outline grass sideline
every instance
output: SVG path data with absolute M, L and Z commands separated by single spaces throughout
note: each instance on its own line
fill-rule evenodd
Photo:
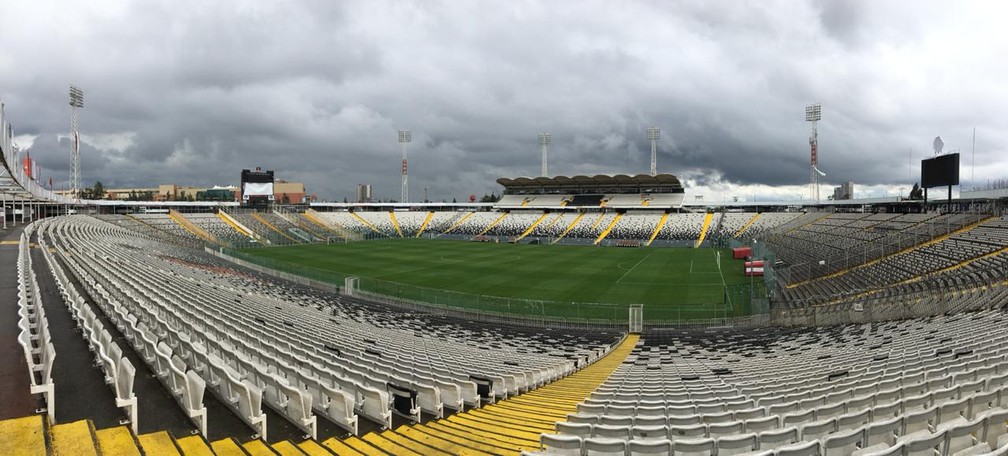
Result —
M 585 318 L 625 319 L 629 304 L 644 304 L 646 320 L 683 320 L 749 315 L 748 278 L 743 275 L 741 261 L 732 259 L 730 249 L 650 248 L 628 248 L 558 245 L 500 244 L 445 240 L 389 239 L 345 244 L 315 244 L 247 249 L 240 252 L 266 261 L 255 262 L 274 268 L 341 285 L 345 276 L 360 277 L 360 289 L 396 297 L 477 309 Z M 722 271 L 718 271 L 715 252 L 720 252 Z

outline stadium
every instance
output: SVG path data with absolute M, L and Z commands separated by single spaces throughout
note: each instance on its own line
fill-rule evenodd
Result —
M 345 203 L 275 204 L 272 171 L 243 170 L 240 201 L 212 202 L 79 200 L 45 189 L 19 164 L 7 119 L 3 119 L 3 293 L 4 394 L 0 446 L 4 454 L 442 454 L 699 455 L 1002 454 L 1008 441 L 1006 334 L 1008 293 L 1008 220 L 1005 194 L 968 195 L 931 202 L 845 200 L 767 205 L 689 206 L 680 179 L 671 174 L 499 178 L 502 197 L 494 203 Z M 958 170 L 945 165 L 926 178 L 944 185 Z

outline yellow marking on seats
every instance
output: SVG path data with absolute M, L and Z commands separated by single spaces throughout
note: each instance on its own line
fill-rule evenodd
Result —
M 144 453 L 145 454 L 162 456 L 177 455 L 181 456 L 170 435 L 165 431 L 157 432 L 139 435 L 137 439 Z
M 699 248 L 708 233 L 713 216 L 713 213 L 708 212 L 705 215 L 704 221 L 702 227 L 698 240 L 696 241 L 695 248 Z
M 52 437 L 52 443 L 53 455 L 58 456 L 97 455 L 97 448 L 92 433 L 91 426 L 87 420 L 80 420 L 70 423 L 53 425 L 50 429 L 50 433 Z
M 475 453 L 496 454 L 501 454 L 509 451 L 511 447 L 505 446 L 498 446 L 497 442 L 489 441 L 481 436 L 478 436 L 467 431 L 448 427 L 436 422 L 431 422 L 414 430 L 421 434 L 418 438 L 426 438 L 435 442 L 445 442 L 437 448 L 454 453 L 462 453 L 460 449 L 465 448 Z
M 246 230 L 241 227 L 230 217 L 222 210 L 217 212 L 217 217 L 224 221 L 226 224 L 241 234 L 254 239 L 255 237 L 252 233 Z
M 306 440 L 302 442 L 297 444 L 297 446 L 301 451 L 310 456 L 329 456 L 333 453 L 324 447 L 314 440 Z
M 269 222 L 263 217 L 257 213 L 252 213 L 253 218 L 254 218 L 263 224 L 269 229 L 277 233 L 291 241 L 291 242 L 298 243 L 299 241 L 288 235 L 273 225 Z
M 32 415 L 19 418 L 0 420 L 0 454 L 7 455 L 30 456 L 47 454 L 45 438 L 45 431 L 43 415 Z
M 560 235 L 560 236 L 551 243 L 555 244 L 563 238 L 578 224 L 583 217 L 584 217 L 585 213 L 579 213 L 577 217 L 572 221 Z
M 312 209 L 309 209 L 302 213 L 303 217 L 316 224 L 326 230 L 334 233 L 346 239 L 353 239 L 360 236 L 356 236 L 354 232 L 334 221 L 328 221 L 321 219 L 316 211 Z
M 548 213 L 544 212 L 538 219 L 534 221 L 535 222 L 528 227 L 516 240 L 517 241 L 522 239 L 528 235 L 544 220 Z
M 425 230 L 435 213 L 434 211 L 430 211 L 425 218 L 425 219 L 414 238 L 419 238 L 420 236 Z
M 116 426 L 118 427 L 109 428 L 95 431 L 95 436 L 100 450 L 102 454 L 107 455 L 139 456 L 141 454 L 136 442 L 130 429 L 125 426 Z
M 277 453 L 282 456 L 304 456 L 305 454 L 301 449 L 294 445 L 290 442 L 285 440 L 285 441 L 278 442 L 271 445 L 273 451 Z
M 641 206 L 643 207 L 648 207 L 651 201 L 651 198 L 648 198 L 642 197 L 641 202 Z
M 373 231 L 380 234 L 384 234 L 376 227 L 368 221 L 360 216 L 355 212 L 350 212 L 348 213 Z
M 276 453 L 266 444 L 261 440 L 256 439 L 242 444 L 243 449 L 251 455 L 254 456 L 274 456 Z
M 440 454 L 446 455 L 450 454 L 444 452 L 420 443 L 403 435 L 397 433 L 393 431 L 385 431 L 380 433 L 381 436 L 399 445 L 417 453 L 427 455 Z
M 557 223 L 563 217 L 564 213 L 563 214 L 562 212 L 557 214 L 557 216 L 552 219 L 551 220 L 545 227 L 547 229 L 551 227 Z
M 182 229 L 199 238 L 215 244 L 224 245 L 221 241 L 214 236 L 193 223 L 193 222 L 185 218 L 181 213 L 174 209 L 169 209 L 169 218 L 182 228 Z
M 593 230 L 597 229 L 606 213 L 602 212 L 591 226 L 592 231 Z
M 622 217 L 624 213 L 617 213 L 617 214 L 607 227 L 597 238 L 594 242 L 595 245 L 599 244 L 604 238 L 608 236 L 618 222 Z
M 921 280 L 926 276 L 959 269 L 968 265 L 976 261 L 1007 253 L 1008 253 L 1008 246 L 993 252 L 986 254 L 934 271 L 912 277 L 888 286 L 864 291 L 853 296 L 855 298 L 860 298 L 873 295 L 886 289 L 897 286 L 917 282 Z M 961 290 L 961 294 L 979 289 L 986 289 L 986 286 Z M 838 299 L 825 304 L 820 304 L 820 306 L 825 305 L 832 305 L 842 300 Z
M 605 356 L 578 371 L 528 393 L 471 410 L 451 415 L 447 418 L 365 435 L 363 440 L 352 436 L 341 443 L 363 454 L 381 454 L 382 450 L 401 455 L 406 449 L 427 455 L 421 444 L 449 454 L 512 454 L 525 450 L 537 449 L 540 432 L 555 433 L 555 422 L 576 411 L 576 404 L 584 400 L 620 366 L 637 343 L 639 336 L 634 334 L 627 336 Z M 337 441 L 331 439 L 322 443 L 332 449 Z
M 321 442 L 323 446 L 329 449 L 339 455 L 343 455 L 354 456 L 362 455 L 364 454 L 338 440 L 334 438 L 331 438 Z
M 566 199 L 565 199 L 563 200 L 562 200 L 560 205 L 561 207 L 565 207 L 570 201 Z
M 651 235 L 645 245 L 650 246 L 651 244 L 658 235 L 661 230 L 667 222 L 669 217 L 669 213 L 665 212 L 659 221 L 656 225 Z
M 394 228 L 398 234 L 400 238 L 404 237 L 400 226 L 397 220 L 393 211 L 389 211 L 388 213 L 392 224 Z
M 528 198 L 524 198 L 521 204 L 521 207 L 526 207 L 529 205 L 530 201 Z
M 217 456 L 246 456 L 247 453 L 244 450 L 232 437 L 219 440 L 210 443 L 212 449 Z
M 457 221 L 445 231 L 441 234 L 447 234 L 457 228 L 469 218 L 475 214 L 475 212 L 470 212 Z
M 450 420 L 443 420 L 431 424 L 431 429 L 450 429 L 458 431 L 471 433 L 478 436 L 479 440 L 486 443 L 506 448 L 511 448 L 522 447 L 528 445 L 536 445 L 538 441 L 538 433 L 535 440 L 512 437 L 513 431 L 496 426 L 489 426 L 477 423 L 470 422 L 466 423 L 448 419 Z
M 402 426 L 395 431 L 424 444 L 434 447 L 452 454 L 479 455 L 500 454 L 504 453 L 508 450 L 489 445 L 467 438 L 456 435 L 451 435 L 432 429 L 426 425 L 417 425 L 413 426 Z
M 495 220 L 487 226 L 484 230 L 480 232 L 477 236 L 481 236 L 484 235 L 503 220 L 510 212 L 504 212 Z
M 735 233 L 734 233 L 733 237 L 738 238 L 742 234 L 749 229 L 752 224 L 760 217 L 761 213 L 757 212 L 756 214 Z
M 214 453 L 204 439 L 198 435 L 191 435 L 186 437 L 180 438 L 175 441 L 176 444 L 185 456 L 189 456 L 193 455 L 198 456 L 214 456 Z
M 953 236 L 973 229 L 986 221 L 996 218 L 992 216 L 946 234 L 920 244 L 908 247 L 897 252 L 874 259 L 865 263 L 848 268 L 823 276 L 793 283 L 785 286 L 789 289 L 791 289 L 804 284 L 836 277 L 846 274 L 853 271 L 868 267 L 888 258 L 903 254 L 941 242 Z
M 344 443 L 360 453 L 370 456 L 385 456 L 386 453 L 367 442 L 357 437 L 352 436 L 342 441 Z
M 371 444 L 384 452 L 395 455 L 402 455 L 419 456 L 419 453 L 415 452 L 397 444 L 377 433 L 368 433 L 361 438 L 363 440 Z
M 0 241 L 0 245 L 19 245 L 20 243 L 20 241 L 16 240 L 3 240 L 5 241 Z

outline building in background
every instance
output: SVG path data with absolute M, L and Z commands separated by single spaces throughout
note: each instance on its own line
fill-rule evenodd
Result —
M 358 184 L 356 194 L 356 203 L 372 203 L 372 188 L 370 184 Z
M 834 188 L 833 196 L 833 200 L 848 200 L 853 199 L 854 185 L 852 182 L 847 182 L 842 184 L 839 186 Z
M 304 184 L 299 182 L 288 182 L 284 180 L 276 180 L 273 187 L 274 197 L 274 203 L 279 204 L 300 204 L 310 202 Z

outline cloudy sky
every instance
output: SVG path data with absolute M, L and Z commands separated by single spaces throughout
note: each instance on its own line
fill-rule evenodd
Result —
M 395 130 L 411 128 L 410 177 L 412 199 L 448 200 L 497 191 L 496 178 L 539 174 L 538 131 L 552 133 L 549 174 L 646 173 L 649 167 L 648 126 L 662 128 L 657 169 L 683 177 L 690 193 L 708 198 L 808 198 L 808 125 L 804 120 L 804 105 L 821 102 L 820 161 L 827 185 L 853 180 L 860 196 L 894 195 L 919 176 L 918 159 L 932 154 L 932 138 L 941 134 L 947 148 L 963 151 L 962 177 L 966 186 L 1008 176 L 1008 35 L 1003 24 L 1008 8 L 1005 2 L 743 1 L 710 2 L 559 1 L 362 1 L 98 0 L 83 2 L 38 0 L 5 2 L 0 19 L 0 96 L 20 142 L 43 167 L 43 179 L 66 185 L 69 166 L 67 86 L 72 82 L 86 90 L 85 108 L 81 114 L 83 183 L 120 187 L 176 183 L 186 185 L 237 184 L 241 167 L 275 169 L 278 178 L 305 182 L 311 192 L 336 201 L 351 196 L 357 183 L 372 183 L 376 197 L 399 198 L 400 152 Z M 971 151 L 976 127 L 975 172 Z

